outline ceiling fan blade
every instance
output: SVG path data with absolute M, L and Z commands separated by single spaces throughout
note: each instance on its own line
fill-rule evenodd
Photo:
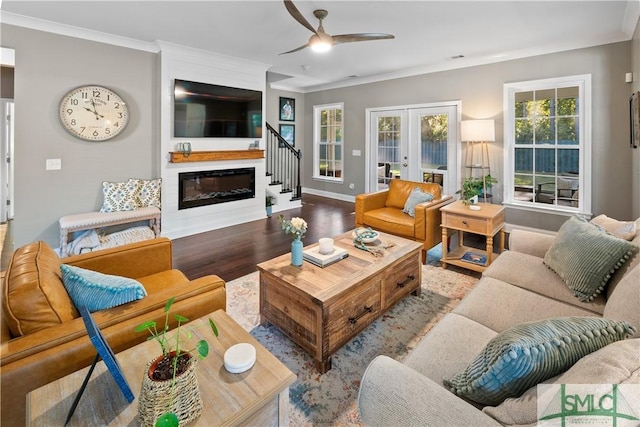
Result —
M 308 22 L 296 7 L 291 0 L 284 0 L 285 7 L 292 17 L 302 25 L 311 31 L 311 32 L 316 33 L 316 29 Z
M 296 52 L 308 47 L 309 45 L 308 43 L 304 45 L 289 51 L 281 53 L 278 55 L 282 55 Z
M 336 44 L 354 42 L 366 41 L 388 39 L 393 39 L 396 37 L 390 34 L 378 33 L 361 33 L 357 34 L 353 34 L 333 35 L 333 43 Z

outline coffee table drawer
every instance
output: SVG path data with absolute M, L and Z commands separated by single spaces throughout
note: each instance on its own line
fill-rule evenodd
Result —
M 327 326 L 324 337 L 328 342 L 328 346 L 325 346 L 324 352 L 330 355 L 350 339 L 374 321 L 380 315 L 381 301 L 381 295 L 380 291 L 381 283 L 381 274 L 376 276 L 356 286 L 340 299 L 334 303 L 328 306 L 326 314 Z
M 415 290 L 420 288 L 421 284 L 421 266 L 419 256 L 415 256 L 403 260 L 389 268 L 384 278 L 382 300 L 382 305 L 384 309 L 389 308 L 402 298 Z

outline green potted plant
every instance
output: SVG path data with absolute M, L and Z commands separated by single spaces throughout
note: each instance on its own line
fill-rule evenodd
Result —
M 484 182 L 482 177 L 468 177 L 463 180 L 462 185 L 462 189 L 457 191 L 456 194 L 460 194 L 463 204 L 468 205 L 474 204 L 474 197 L 478 195 L 479 199 L 484 197 L 483 191 L 486 187 L 486 197 L 488 198 L 492 197 L 490 191 L 494 184 L 495 184 L 499 181 L 489 174 L 484 177 Z
M 269 194 L 267 194 L 266 197 L 266 211 L 267 217 L 271 217 L 272 215 L 272 207 L 275 203 L 275 197 Z
M 188 319 L 178 314 L 174 314 L 174 318 L 177 322 L 176 334 L 172 337 L 168 337 L 169 325 L 169 312 L 176 297 L 172 297 L 167 302 L 164 308 L 165 316 L 164 328 L 158 330 L 156 322 L 152 320 L 143 323 L 134 328 L 134 332 L 148 331 L 150 335 L 149 340 L 153 339 L 157 341 L 161 348 L 162 354 L 148 364 L 143 379 L 142 389 L 139 397 L 138 418 L 141 425 L 154 425 L 160 427 L 178 426 L 180 423 L 185 424 L 197 418 L 202 413 L 202 401 L 199 395 L 199 389 L 195 370 L 197 360 L 206 357 L 209 352 L 209 346 L 207 341 L 203 339 L 197 342 L 193 348 L 186 350 L 181 347 L 181 340 L 183 335 L 188 339 L 192 338 L 191 332 L 182 330 L 182 324 L 188 322 Z M 209 323 L 214 335 L 218 337 L 218 330 L 213 320 L 209 319 Z M 197 351 L 198 358 L 192 356 Z
M 456 191 L 456 194 L 460 194 L 463 204 L 468 205 L 474 204 L 473 199 L 481 194 L 483 187 L 483 183 L 482 179 L 472 177 L 468 177 L 463 180 L 462 185 L 462 189 Z

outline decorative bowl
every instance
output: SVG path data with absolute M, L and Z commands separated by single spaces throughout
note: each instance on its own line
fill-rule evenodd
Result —
M 375 231 L 368 228 L 361 227 L 354 230 L 351 236 L 355 239 L 358 238 L 364 243 L 372 243 L 376 241 L 379 237 L 379 233 Z

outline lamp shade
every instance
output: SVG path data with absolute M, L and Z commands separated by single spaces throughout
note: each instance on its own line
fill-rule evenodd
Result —
M 483 141 L 495 141 L 495 131 L 494 120 L 487 119 L 485 120 L 467 120 L 461 122 L 461 140 L 474 142 Z

